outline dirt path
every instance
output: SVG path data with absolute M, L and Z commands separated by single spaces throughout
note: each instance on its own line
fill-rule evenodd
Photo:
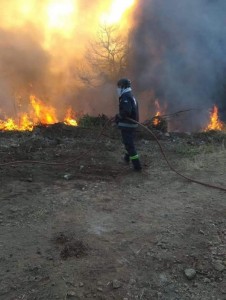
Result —
M 35 165 L 16 166 L 0 169 L 1 182 L 0 193 L 0 230 L 1 234 L 0 245 L 0 300 L 12 300 L 99 299 L 129 299 L 154 299 L 175 300 L 193 299 L 198 300 L 226 299 L 226 285 L 225 281 L 226 269 L 226 193 L 186 182 L 170 171 L 162 159 L 154 142 L 142 139 L 137 142 L 144 162 L 147 166 L 142 174 L 137 174 L 119 162 L 122 152 L 120 140 L 105 138 L 89 154 L 79 160 L 76 164 L 57 168 Z M 19 136 L 0 137 L 1 161 L 7 161 L 11 158 L 29 158 L 64 161 L 73 158 L 85 148 L 92 144 L 93 136 L 62 137 L 60 140 Z M 186 174 L 205 181 L 226 186 L 226 153 L 224 149 L 190 156 L 177 150 L 179 146 L 165 140 L 164 145 L 174 165 Z M 196 270 L 196 275 L 190 280 L 183 274 L 186 269 Z M 36 140 L 35 147 L 28 148 L 30 139 L 33 146 Z

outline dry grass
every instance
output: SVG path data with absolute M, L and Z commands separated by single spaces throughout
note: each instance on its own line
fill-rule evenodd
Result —
M 189 171 L 194 170 L 203 170 L 208 171 L 215 170 L 216 165 L 222 167 L 222 171 L 225 167 L 226 163 L 226 150 L 224 145 L 220 146 L 222 147 L 217 147 L 213 145 L 208 145 L 208 147 L 203 147 L 202 152 L 194 156 L 183 159 L 182 164 L 182 168 Z

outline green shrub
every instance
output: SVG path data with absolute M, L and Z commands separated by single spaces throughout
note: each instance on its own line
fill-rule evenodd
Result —
M 103 115 L 98 115 L 97 117 L 86 114 L 87 115 L 83 115 L 78 121 L 78 125 L 82 127 L 101 127 L 105 125 L 109 120 L 109 119 L 106 115 L 102 114 Z

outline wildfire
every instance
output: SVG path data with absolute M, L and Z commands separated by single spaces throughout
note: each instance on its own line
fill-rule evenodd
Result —
M 117 23 L 122 19 L 122 17 L 126 11 L 132 7 L 135 3 L 135 0 L 123 0 L 125 1 L 119 0 L 113 0 L 112 3 L 108 12 L 103 14 L 101 18 L 101 21 L 106 24 L 109 25 Z
M 215 104 L 214 107 L 211 113 L 210 114 L 210 122 L 206 129 L 205 130 L 205 131 L 214 130 L 221 130 L 219 131 L 223 130 L 224 126 L 224 125 L 220 120 L 218 114 L 218 108 Z
M 19 116 L 17 121 L 12 118 L 9 118 L 4 121 L 2 120 L 0 120 L 0 130 L 7 131 L 14 131 L 12 130 L 19 131 L 27 131 L 25 130 L 31 131 L 33 130 L 34 124 L 26 113 L 25 113 L 20 116 Z
M 155 101 L 156 112 L 157 111 L 155 115 L 152 120 L 152 124 L 156 127 L 161 123 L 161 117 L 160 117 L 163 112 L 164 109 L 161 107 L 159 102 L 157 98 Z
M 75 19 L 76 21 L 75 15 L 77 11 L 77 9 L 76 4 L 74 0 L 60 0 L 62 1 L 56 0 L 58 1 L 54 0 L 48 3 L 46 7 L 47 21 L 47 26 L 50 30 L 55 31 L 61 32 L 62 35 L 68 38 L 73 34 L 73 31 L 75 27 Z
M 14 131 L 12 130 L 21 131 L 32 131 L 35 126 L 40 124 L 43 125 L 50 125 L 59 122 L 56 113 L 56 109 L 51 106 L 46 104 L 42 101 L 33 95 L 31 95 L 30 100 L 31 108 L 29 113 L 22 113 L 17 115 L 19 116 L 15 119 L 11 118 L 7 118 L 6 120 L 0 120 L 0 130 L 9 131 Z M 77 126 L 77 122 L 75 119 L 75 114 L 71 108 L 69 108 L 66 113 L 64 120 L 65 124 L 73 126 Z
M 75 118 L 75 114 L 72 109 L 71 107 L 67 110 L 66 114 L 66 118 L 65 116 L 64 123 L 67 125 L 76 126 L 78 125 L 76 120 Z
M 55 107 L 43 102 L 34 95 L 30 96 L 30 101 L 26 108 L 17 107 L 17 110 L 6 116 L 3 112 L 13 108 L 15 103 L 9 103 L 11 95 L 20 94 L 22 98 L 31 94 L 31 85 L 33 91 L 38 91 L 41 95 L 49 91 L 48 97 L 50 101 L 57 95 L 63 99 L 67 99 L 67 95 L 76 90 L 82 84 L 77 79 L 78 62 L 84 60 L 85 66 L 87 45 L 91 41 L 96 39 L 99 27 L 103 22 L 107 25 L 116 25 L 120 33 L 124 34 L 132 24 L 128 13 L 134 7 L 137 0 L 115 0 L 95 1 L 73 0 L 44 0 L 40 1 L 34 0 L 18 0 L 14 1 L 0 0 L 1 11 L 8 12 L 1 15 L 0 24 L 1 39 L 0 44 L 0 58 L 2 91 L 0 102 L 0 130 L 31 130 L 38 124 L 48 125 L 62 121 L 66 124 L 76 126 L 77 122 L 71 108 L 65 114 L 65 118 L 60 118 Z
M 160 119 L 158 117 L 160 116 L 160 112 L 157 112 L 154 118 L 153 119 L 153 124 L 154 126 L 158 126 L 160 122 Z
M 48 106 L 34 96 L 33 95 L 30 97 L 30 101 L 32 106 L 34 110 L 34 116 L 33 118 L 35 123 L 38 124 L 38 123 L 43 124 L 47 124 L 45 125 L 57 123 L 58 121 L 56 114 L 55 108 L 51 107 L 53 106 Z

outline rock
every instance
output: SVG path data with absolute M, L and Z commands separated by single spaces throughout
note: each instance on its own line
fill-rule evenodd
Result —
M 72 174 L 66 174 L 62 177 L 66 180 L 68 180 L 72 179 L 73 175 L 72 177 Z
M 100 286 L 99 288 L 98 286 L 97 291 L 102 292 L 103 292 L 103 290 Z
M 50 261 L 53 261 L 54 259 L 54 257 L 50 255 L 46 256 L 46 259 Z
M 167 278 L 166 274 L 162 273 L 159 275 L 160 283 L 160 285 L 163 286 L 168 284 L 169 282 L 168 278 Z
M 166 137 L 170 137 L 170 135 L 168 132 L 166 133 L 165 134 Z
M 68 291 L 67 294 L 67 298 L 71 298 L 76 296 L 76 293 L 73 291 Z
M 15 213 L 19 211 L 19 209 L 15 207 L 11 207 L 10 210 L 10 212 Z
M 222 262 L 223 261 L 215 261 L 213 264 L 214 269 L 217 271 L 222 272 L 225 268 L 225 267 Z
M 145 145 L 149 144 L 149 141 L 147 140 L 143 140 L 143 142 Z
M 80 282 L 79 285 L 79 287 L 83 287 L 84 285 L 84 283 Z
M 113 279 L 112 285 L 114 289 L 117 289 L 121 287 L 122 285 L 120 281 L 119 283 L 119 281 L 115 279 L 114 281 Z
M 185 277 L 186 275 L 187 279 L 192 280 L 194 277 L 195 279 L 196 273 L 196 271 L 194 269 L 190 268 L 186 269 L 185 268 L 184 274 L 185 272 Z
M 164 242 L 159 242 L 158 241 L 157 246 L 164 250 L 168 249 L 167 248 L 167 247 Z
M 204 278 L 204 283 L 211 283 L 211 280 L 208 278 Z
M 136 280 L 134 279 L 130 279 L 129 283 L 131 286 L 136 284 Z
M 198 283 L 196 281 L 193 285 L 193 287 L 198 287 Z

